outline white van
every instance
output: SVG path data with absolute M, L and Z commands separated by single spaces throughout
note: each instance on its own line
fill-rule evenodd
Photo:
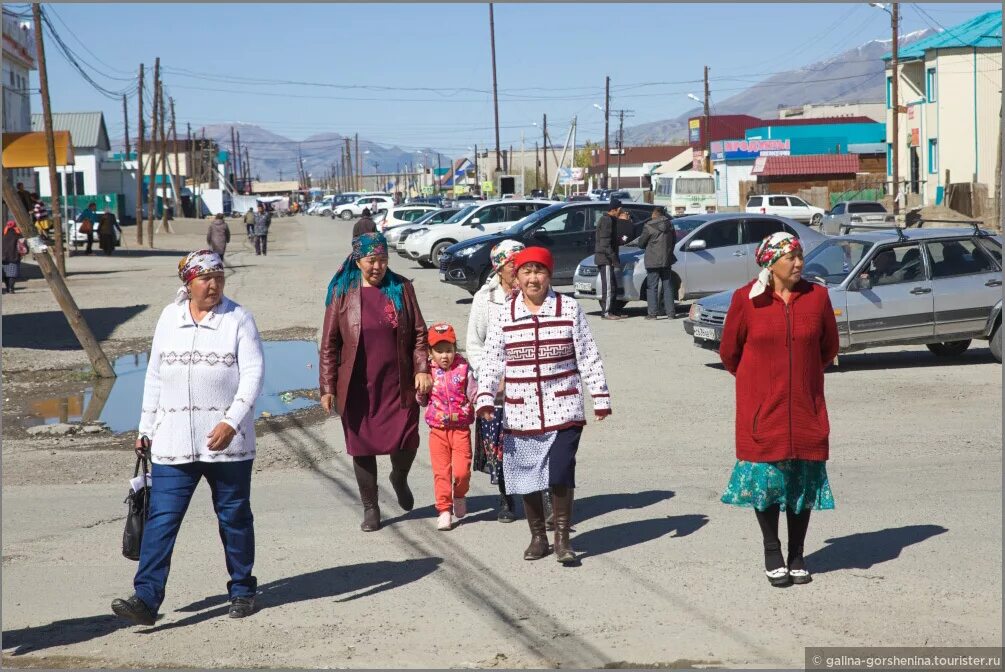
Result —
M 501 232 L 525 217 L 550 205 L 554 205 L 553 201 L 533 199 L 507 199 L 472 204 L 464 207 L 445 223 L 430 227 L 424 227 L 410 234 L 404 242 L 404 255 L 425 267 L 432 268 L 439 265 L 440 256 L 447 247 L 461 241 L 484 235 Z
M 714 176 L 700 171 L 689 170 L 653 175 L 654 184 L 653 204 L 664 206 L 669 214 L 674 217 L 697 214 L 709 214 L 717 212 L 717 201 Z

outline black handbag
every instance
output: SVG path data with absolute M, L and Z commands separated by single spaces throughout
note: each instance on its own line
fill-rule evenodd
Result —
M 146 485 L 146 478 L 149 473 L 148 462 L 146 456 L 137 456 L 136 466 L 134 470 L 134 478 L 140 475 L 141 469 L 144 476 L 144 486 L 138 491 L 130 490 L 125 500 L 127 511 L 122 541 L 122 553 L 125 558 L 136 561 L 140 560 L 140 552 L 143 533 L 149 512 L 150 494 L 150 486 Z

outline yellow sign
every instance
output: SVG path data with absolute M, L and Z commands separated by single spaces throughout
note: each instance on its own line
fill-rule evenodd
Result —
M 694 118 L 696 119 L 690 119 L 689 122 L 689 129 L 699 129 L 700 127 L 700 119 Z
M 495 188 L 493 182 L 489 181 L 483 181 L 481 185 L 481 190 L 486 193 L 493 193 Z

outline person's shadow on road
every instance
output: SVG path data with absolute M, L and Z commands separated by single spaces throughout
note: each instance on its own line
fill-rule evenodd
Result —
M 572 540 L 573 545 L 584 559 L 627 548 L 636 545 L 651 542 L 672 532 L 674 538 L 685 537 L 695 532 L 708 523 L 708 517 L 698 514 L 684 515 L 656 518 L 611 525 L 575 535 Z
M 330 568 L 276 580 L 260 586 L 256 601 L 258 611 L 296 602 L 333 597 L 344 595 L 338 602 L 346 602 L 367 597 L 412 583 L 436 571 L 443 560 L 439 556 L 398 561 L 382 561 Z M 12 649 L 4 655 L 17 656 L 54 647 L 70 646 L 102 637 L 134 625 L 113 615 L 109 614 L 56 621 L 47 625 L 4 631 L 2 635 L 4 650 Z M 177 621 L 136 631 L 142 633 L 154 633 L 179 627 L 189 626 L 214 618 L 225 616 L 229 609 L 229 598 L 222 594 L 203 599 L 176 610 L 180 612 L 199 612 Z
M 822 573 L 845 569 L 867 569 L 879 564 L 898 558 L 903 549 L 949 531 L 940 525 L 912 525 L 898 528 L 889 528 L 877 531 L 860 533 L 825 540 L 826 546 L 806 556 L 805 561 L 809 570 L 816 573 Z

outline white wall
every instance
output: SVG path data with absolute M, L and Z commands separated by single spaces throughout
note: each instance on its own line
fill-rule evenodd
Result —
M 741 162 L 719 162 L 713 163 L 713 170 L 718 174 L 717 203 L 718 207 L 727 207 L 744 206 L 739 201 L 739 182 L 752 180 L 753 160 Z
M 92 154 L 75 154 L 75 164 L 71 166 L 57 166 L 57 172 L 60 176 L 61 183 L 66 185 L 66 178 L 61 175 L 72 173 L 85 175 L 82 194 L 98 194 L 98 178 L 97 171 L 98 159 Z M 51 194 L 48 168 L 36 168 L 39 190 L 39 196 L 50 198 Z M 67 195 L 73 194 L 71 189 Z

